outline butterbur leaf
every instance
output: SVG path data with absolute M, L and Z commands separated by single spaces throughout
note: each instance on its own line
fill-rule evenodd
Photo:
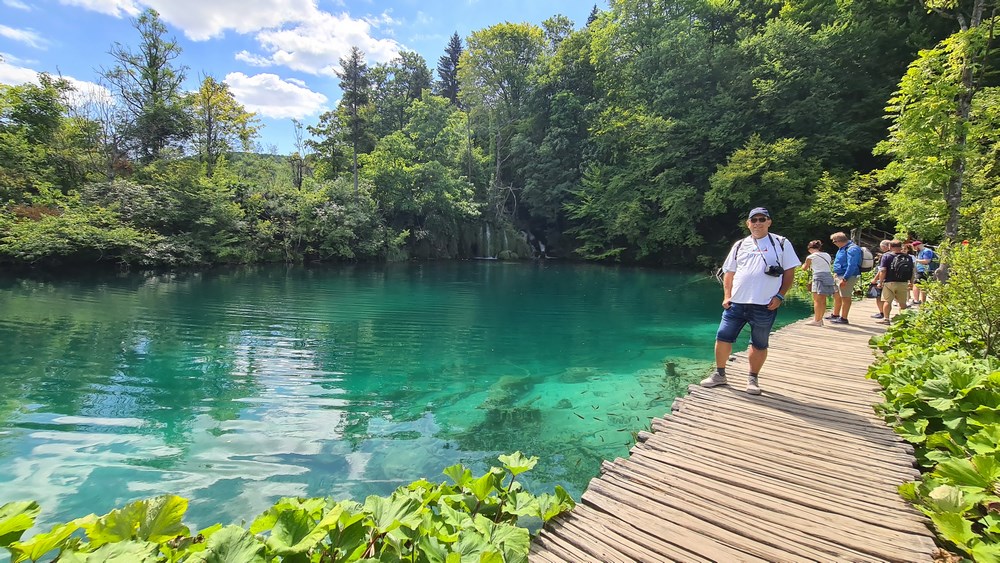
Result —
M 971 460 L 962 458 L 954 458 L 942 461 L 935 468 L 933 472 L 934 475 L 950 480 L 954 484 L 962 486 L 971 486 L 985 489 L 990 486 L 991 481 L 984 478 L 977 470 Z
M 120 509 L 112 510 L 107 514 L 83 525 L 92 547 L 98 547 L 108 543 L 114 543 L 134 539 L 146 512 L 145 501 L 135 501 Z
M 929 422 L 924 418 L 919 420 L 905 422 L 896 427 L 897 433 L 906 440 L 912 443 L 920 443 L 926 440 L 925 432 Z
M 9 502 L 0 507 L 0 547 L 7 547 L 13 542 L 19 540 L 24 531 L 30 529 L 41 510 L 38 504 L 32 501 Z
M 970 506 L 964 497 L 962 490 L 955 486 L 947 485 L 942 485 L 933 489 L 925 499 L 928 505 L 937 511 L 944 513 L 964 513 Z
M 468 483 L 467 487 L 472 494 L 480 501 L 484 500 L 496 489 L 497 481 L 497 476 L 492 470 L 479 478 Z
M 972 523 L 964 518 L 960 514 L 952 512 L 946 512 L 944 513 L 932 513 L 930 516 L 939 533 L 943 538 L 964 549 L 968 549 L 968 543 L 973 540 L 976 536 L 972 529 Z
M 366 497 L 365 508 L 371 515 L 376 531 L 380 534 L 387 534 L 401 525 L 413 529 L 420 525 L 421 519 L 419 511 L 420 505 L 415 500 L 395 497 L 385 498 L 374 496 Z
M 530 458 L 525 458 L 520 451 L 517 451 L 509 455 L 500 455 L 498 458 L 504 467 L 514 476 L 521 474 L 534 468 L 538 461 L 537 455 Z
M 187 562 L 194 563 L 264 563 L 264 546 L 246 530 L 237 525 L 229 525 L 214 534 L 208 540 L 204 551 L 192 555 Z
M 1000 479 L 1000 461 L 997 457 L 997 453 L 974 455 L 970 461 L 977 473 L 988 483 L 992 483 Z
M 137 538 L 157 543 L 170 539 L 179 535 L 186 535 L 190 531 L 181 523 L 188 505 L 187 499 L 173 495 L 165 495 L 145 501 L 142 505 L 145 511 L 137 531 Z
M 982 542 L 978 542 L 969 550 L 973 558 L 976 563 L 1000 563 L 1000 544 Z
M 486 551 L 480 554 L 479 563 L 505 563 L 503 556 L 500 552 L 496 551 Z
M 327 533 L 323 530 L 315 530 L 314 521 L 306 509 L 283 510 L 278 517 L 270 536 L 266 542 L 267 547 L 277 555 L 284 557 L 304 553 L 317 544 Z M 318 533 L 313 534 L 314 530 Z
M 35 535 L 25 542 L 15 542 L 9 546 L 14 563 L 18 563 L 27 560 L 35 561 L 40 560 L 43 556 L 51 551 L 62 548 L 68 539 L 80 526 L 75 520 L 71 522 L 54 526 L 49 532 Z
M 989 424 L 975 434 L 968 438 L 966 445 L 969 449 L 979 454 L 988 454 L 998 451 L 998 444 L 1000 444 L 1000 424 Z
M 59 558 L 60 563 L 155 563 L 158 559 L 157 555 L 158 545 L 151 542 L 141 541 L 121 541 L 104 545 L 90 553 L 65 551 Z
M 576 503 L 571 496 L 562 486 L 556 485 L 555 488 L 554 493 L 559 502 L 560 505 L 565 512 L 571 510 L 576 507 Z
M 472 471 L 460 464 L 456 464 L 447 468 L 443 472 L 443 474 L 451 479 L 458 487 L 465 487 L 468 482 L 472 480 Z

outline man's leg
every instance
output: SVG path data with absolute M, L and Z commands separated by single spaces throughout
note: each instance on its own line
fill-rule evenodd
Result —
M 767 349 L 758 349 L 751 345 L 749 355 L 749 369 L 751 374 L 759 374 L 766 360 L 768 351 Z
M 852 304 L 852 300 L 851 297 L 842 297 L 842 304 L 840 316 L 841 318 L 846 320 L 848 318 L 850 309 Z
M 833 296 L 834 300 L 834 303 L 832 311 L 832 317 L 837 317 L 841 316 L 841 311 L 843 304 L 843 300 L 840 294 L 839 283 L 835 287 L 835 291 Z
M 719 368 L 725 369 L 732 352 L 732 343 L 716 340 L 715 345 L 715 353 L 716 367 Z

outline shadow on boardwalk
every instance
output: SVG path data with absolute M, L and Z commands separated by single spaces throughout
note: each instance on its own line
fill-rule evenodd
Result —
M 863 377 L 872 358 L 868 345 L 870 336 L 883 332 L 878 324 L 863 321 L 848 326 L 814 327 L 798 322 L 775 333 L 760 381 L 764 392 L 759 398 L 747 395 L 740 384 L 747 369 L 745 354 L 738 355 L 728 368 L 732 387 L 708 389 L 692 386 L 688 396 L 675 402 L 671 413 L 652 421 L 652 433 L 644 432 L 628 458 L 603 463 L 602 477 L 592 480 L 575 511 L 548 525 L 531 549 L 532 562 L 803 561 L 930 561 L 936 548 L 925 518 L 897 495 L 897 485 L 917 477 L 911 447 L 902 441 L 873 413 L 872 404 L 881 401 L 878 385 Z

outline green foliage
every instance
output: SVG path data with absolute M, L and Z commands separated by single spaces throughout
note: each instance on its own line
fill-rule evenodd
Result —
M 900 492 L 931 518 L 941 539 L 976 561 L 994 561 L 1000 550 L 1000 521 L 995 510 L 1000 504 L 1000 370 L 997 344 L 1000 324 L 1000 221 L 996 217 L 1000 201 L 996 201 L 983 227 L 983 238 L 965 248 L 952 246 L 941 251 L 949 270 L 948 283 L 930 285 L 929 298 L 918 314 L 903 313 L 885 335 L 872 341 L 883 355 L 869 370 L 869 376 L 883 385 L 885 401 L 876 408 L 904 439 L 914 444 L 918 461 L 925 471 L 920 481 L 902 486 Z
M 284 561 L 289 562 L 411 561 L 428 563 L 468 561 L 527 562 L 531 534 L 520 522 L 546 522 L 576 505 L 560 486 L 553 494 L 533 495 L 521 489 L 516 477 L 534 467 L 538 459 L 517 453 L 500 456 L 503 469 L 494 467 L 478 478 L 460 464 L 443 471 L 454 484 L 434 484 L 422 479 L 399 489 L 387 497 L 369 496 L 363 504 L 322 498 L 283 498 L 252 521 L 249 527 L 215 525 L 194 534 L 181 523 L 188 501 L 171 495 L 135 502 L 100 517 L 93 515 L 55 526 L 52 530 L 22 541 L 20 536 L 33 525 L 41 509 L 34 502 L 15 502 L 0 506 L 0 546 L 10 550 L 14 562 L 37 561 L 55 552 L 59 561 L 82 562 L 168 562 L 203 563 Z

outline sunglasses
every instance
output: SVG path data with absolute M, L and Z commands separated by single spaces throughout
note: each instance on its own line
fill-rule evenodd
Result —
M 750 224 L 751 223 L 763 223 L 769 220 L 769 218 L 767 217 L 753 217 L 749 219 Z

